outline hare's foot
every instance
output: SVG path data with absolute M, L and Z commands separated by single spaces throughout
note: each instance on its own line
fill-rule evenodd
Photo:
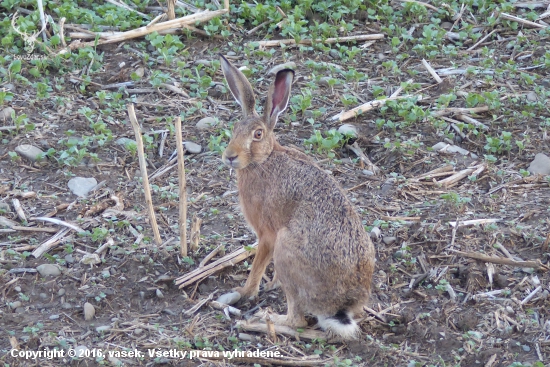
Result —
M 280 285 L 280 281 L 277 278 L 276 274 L 275 273 L 272 280 L 264 284 L 264 285 L 262 288 L 263 291 L 270 291 L 279 288 L 281 284 Z
M 285 315 L 269 315 L 274 324 L 288 326 L 293 328 L 297 328 L 306 327 L 308 324 L 304 316 L 300 315 L 290 314 Z
M 220 296 L 217 300 L 217 302 L 222 303 L 227 305 L 231 305 L 239 301 L 242 297 L 241 293 L 237 291 L 231 291 L 233 292 L 226 293 Z

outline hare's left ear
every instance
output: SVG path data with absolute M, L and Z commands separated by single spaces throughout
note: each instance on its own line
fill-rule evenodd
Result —
M 264 111 L 264 120 L 267 126 L 271 130 L 273 130 L 277 121 L 279 114 L 283 112 L 287 107 L 290 95 L 291 87 L 294 76 L 294 71 L 290 69 L 284 69 L 277 73 L 274 81 L 269 90 Z
M 253 89 L 249 82 L 243 73 L 229 62 L 224 56 L 220 54 L 220 58 L 222 70 L 228 84 L 229 88 L 235 99 L 241 107 L 245 118 L 248 116 L 256 114 L 255 109 L 255 99 Z

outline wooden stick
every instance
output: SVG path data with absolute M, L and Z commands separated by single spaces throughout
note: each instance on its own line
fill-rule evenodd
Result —
M 66 42 L 64 38 L 64 26 L 66 19 L 67 18 L 63 17 L 59 20 L 58 28 L 59 26 L 59 35 L 62 47 L 66 47 Z
M 504 19 L 517 22 L 525 25 L 530 27 L 539 28 L 545 28 L 548 26 L 543 25 L 530 21 L 521 18 L 505 13 L 501 13 L 500 16 Z
M 190 250 L 194 252 L 198 250 L 200 241 L 200 231 L 201 227 L 202 219 L 195 214 L 194 213 L 191 224 L 190 243 Z
M 320 43 L 329 44 L 358 41 L 357 42 L 369 40 L 378 40 L 384 38 L 384 34 L 369 34 L 367 35 L 362 35 L 343 37 L 332 38 L 322 39 L 304 39 L 300 40 L 298 44 L 309 45 Z M 282 45 L 280 44 L 289 45 L 295 45 L 296 41 L 293 39 L 285 39 L 281 40 L 271 40 L 251 42 L 257 44 L 261 47 L 274 47 Z
M 53 236 L 38 247 L 31 253 L 35 258 L 37 258 L 41 256 L 55 246 L 60 243 L 62 238 L 66 236 L 68 234 L 69 230 L 68 228 L 64 228 L 59 231 Z
M 33 221 L 44 221 L 63 226 L 74 230 L 79 233 L 84 233 L 85 231 L 81 228 L 78 226 L 71 223 L 54 218 L 46 217 L 31 217 L 33 218 L 29 218 Z
M 434 175 L 443 174 L 443 173 L 448 175 L 453 174 L 454 167 L 452 165 L 448 164 L 447 165 L 440 167 L 428 172 L 415 177 L 410 179 L 410 181 L 415 182 L 425 179 L 430 178 Z
M 372 171 L 375 174 L 379 172 L 380 170 L 377 166 L 372 163 L 368 157 L 363 152 L 356 142 L 354 142 L 354 143 L 350 145 L 346 145 L 346 148 L 352 151 L 366 164 L 368 169 Z
M 431 66 L 425 59 L 422 59 L 422 64 L 436 81 L 438 83 L 442 83 L 443 80 L 442 80 L 436 72 Z
M 180 253 L 182 257 L 186 257 L 188 252 L 186 228 L 187 220 L 187 202 L 186 181 L 183 146 L 181 119 L 179 115 L 175 120 L 176 140 L 176 146 L 178 161 L 179 192 L 179 221 L 180 243 Z
M 504 265 L 508 265 L 518 267 L 534 268 L 536 270 L 542 270 L 546 271 L 549 269 L 538 259 L 535 261 L 517 261 L 510 259 L 490 256 L 478 253 L 470 252 L 464 252 L 457 250 L 451 249 L 449 250 L 462 256 L 486 262 Z
M 108 2 L 114 5 L 132 12 L 134 12 L 144 18 L 149 19 L 149 16 L 146 14 L 140 12 L 132 8 L 126 4 L 122 2 L 119 3 L 119 2 L 112 0 L 105 0 Z
M 145 26 L 125 32 L 119 35 L 108 37 L 107 39 L 98 41 L 98 45 L 121 42 L 127 40 L 147 35 L 156 31 L 159 32 L 173 28 L 179 28 L 185 25 L 193 25 L 197 22 L 203 22 L 227 13 L 228 11 L 224 9 L 220 10 L 214 11 L 207 10 L 199 13 L 190 15 L 150 26 Z M 69 45 L 70 50 L 90 46 L 91 47 L 95 46 L 95 41 L 93 42 L 74 42 Z M 68 50 L 61 50 L 60 53 L 64 53 Z
M 306 329 L 302 332 L 298 332 L 294 329 L 286 326 L 280 325 L 274 325 L 276 333 L 288 336 L 293 337 L 300 340 L 304 340 L 321 339 L 326 340 L 330 339 L 328 335 L 324 332 L 310 329 Z M 267 324 L 261 323 L 250 323 L 246 321 L 238 321 L 236 326 L 246 331 L 251 331 L 264 333 L 268 334 L 268 329 Z
M 381 219 L 388 221 L 419 221 L 423 218 L 419 217 L 410 217 L 394 216 L 396 217 L 388 216 L 381 216 Z
M 217 255 L 219 251 L 223 248 L 223 245 L 220 245 L 217 247 L 212 251 L 199 263 L 198 267 L 201 268 L 205 266 L 213 257 Z
M 364 113 L 381 107 L 387 103 L 388 101 L 397 99 L 398 97 L 397 95 L 393 95 L 387 98 L 376 100 L 371 101 L 359 106 L 347 111 L 339 113 L 331 118 L 333 121 L 336 120 L 342 122 L 360 115 Z M 422 100 L 422 96 L 418 96 L 418 100 Z M 404 96 L 403 98 L 407 98 L 412 96 Z
M 456 173 L 452 176 L 446 178 L 437 182 L 437 184 L 444 185 L 442 186 L 448 187 L 456 183 L 474 172 L 478 170 L 479 170 L 482 166 L 484 170 L 484 165 L 480 165 L 478 166 L 470 167 L 462 170 Z
M 460 114 L 456 116 L 457 119 L 462 120 L 462 121 L 473 125 L 481 128 L 484 130 L 488 130 L 489 128 L 488 126 L 467 115 L 461 114 Z
M 23 223 L 27 222 L 26 216 L 20 202 L 17 198 L 13 198 L 12 201 L 12 203 L 17 215 L 19 218 Z
M 139 158 L 140 169 L 142 176 L 145 199 L 149 214 L 151 224 L 153 231 L 156 244 L 160 246 L 162 242 L 159 231 L 154 210 L 149 182 L 147 172 L 147 164 L 145 158 L 141 130 L 135 114 L 133 102 L 128 105 L 128 115 L 134 131 L 136 140 L 138 158 Z
M 175 6 L 176 0 L 167 0 L 167 11 L 166 13 L 169 21 L 175 19 Z
M 453 227 L 457 227 L 457 223 L 458 223 L 458 227 L 462 227 L 480 224 L 496 223 L 497 222 L 502 221 L 502 219 L 474 219 L 476 220 L 471 220 L 455 222 L 449 222 L 449 224 Z
M 399 0 L 402 2 L 408 2 L 418 4 L 430 9 L 437 12 L 440 10 L 437 7 L 433 6 L 433 5 L 418 1 L 414 0 Z
M 175 280 L 175 284 L 179 286 L 180 289 L 209 276 L 214 273 L 227 267 L 232 266 L 254 254 L 256 251 L 257 242 L 252 245 L 248 246 L 252 248 L 249 252 L 243 247 L 227 255 L 220 259 L 201 268 L 198 268 L 190 272 Z
M 55 233 L 56 233 L 60 230 L 58 228 L 48 227 L 32 227 L 16 226 L 12 226 L 11 229 L 18 231 L 38 232 Z
M 493 34 L 498 30 L 496 28 L 489 33 L 477 41 L 474 45 L 467 49 L 467 51 L 471 51 L 473 50 L 482 43 Z
M 446 108 L 432 112 L 432 116 L 437 117 L 444 116 L 452 114 L 459 114 L 474 113 L 485 112 L 489 111 L 489 107 L 487 106 L 479 106 L 481 107 L 468 108 L 464 108 L 454 107 Z

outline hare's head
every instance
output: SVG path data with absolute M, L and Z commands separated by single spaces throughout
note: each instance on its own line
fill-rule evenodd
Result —
M 275 79 L 268 92 L 263 116 L 259 116 L 255 109 L 255 99 L 253 89 L 243 73 L 234 66 L 224 57 L 220 54 L 222 70 L 232 94 L 237 102 L 241 106 L 243 113 L 243 119 L 235 124 L 231 140 L 222 157 L 223 162 L 231 168 L 242 169 L 253 163 L 263 163 L 272 152 L 275 140 L 273 131 L 279 115 L 286 109 L 289 99 L 294 72 L 288 68 L 277 72 Z

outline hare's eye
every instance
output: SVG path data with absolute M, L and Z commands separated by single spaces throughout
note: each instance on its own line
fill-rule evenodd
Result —
M 261 129 L 259 129 L 254 132 L 254 138 L 255 140 L 259 140 L 261 139 L 263 135 L 263 130 Z

